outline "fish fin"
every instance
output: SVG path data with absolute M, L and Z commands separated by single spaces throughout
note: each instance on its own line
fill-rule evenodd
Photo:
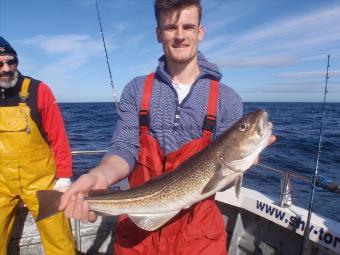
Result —
M 157 229 L 165 224 L 179 212 L 179 210 L 177 211 L 172 211 L 168 213 L 158 214 L 151 214 L 147 215 L 143 214 L 144 215 L 138 214 L 130 214 L 128 215 L 129 217 L 138 227 L 148 231 L 152 231 Z
M 225 178 L 226 174 L 226 168 L 224 167 L 220 167 L 220 168 L 208 182 L 203 189 L 201 193 L 202 195 L 211 191 L 215 189 L 220 184 L 221 180 Z
M 36 220 L 39 221 L 51 216 L 59 212 L 58 208 L 60 203 L 60 199 L 63 193 L 58 191 L 52 190 L 41 190 L 36 193 L 38 201 L 39 206 L 38 215 Z
M 91 190 L 88 195 L 87 197 L 90 198 L 100 196 L 102 196 L 114 194 L 120 191 L 118 189 L 114 189 L 110 188 L 108 189 L 99 189 Z
M 239 198 L 239 195 L 241 191 L 242 184 L 243 178 L 243 174 L 241 174 L 236 178 L 235 183 L 235 189 L 236 197 Z

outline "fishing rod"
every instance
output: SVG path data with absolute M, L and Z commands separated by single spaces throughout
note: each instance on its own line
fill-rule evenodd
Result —
M 324 129 L 324 119 L 326 108 L 326 95 L 328 92 L 328 85 L 330 61 L 330 55 L 328 55 L 325 83 L 322 114 L 320 128 L 319 139 L 317 156 L 314 174 L 313 173 L 312 180 L 312 188 L 309 205 L 308 215 L 305 229 L 304 230 L 302 242 L 300 249 L 300 255 L 307 254 L 308 250 L 309 237 L 310 231 L 310 223 L 314 205 L 314 197 L 317 181 L 319 166 L 319 160 L 321 152 L 321 146 Z
M 111 85 L 113 93 L 113 97 L 117 112 L 118 112 L 118 101 L 116 96 L 116 92 L 112 77 L 112 76 L 109 59 L 108 57 L 106 45 L 103 31 L 102 26 L 99 10 L 98 5 L 98 1 L 96 0 L 96 5 L 97 15 L 99 23 L 101 34 L 103 45 L 105 51 L 106 61 L 108 69 Z
M 106 46 L 101 20 L 98 5 L 98 1 L 96 0 L 96 5 L 97 15 L 99 23 L 101 34 L 103 45 L 105 52 L 106 61 L 110 79 L 110 81 L 113 93 L 113 97 L 116 108 L 117 114 L 118 112 L 118 100 L 117 100 L 115 87 L 113 82 L 111 69 Z M 82 250 L 81 245 L 80 221 L 81 220 L 76 220 L 75 223 L 75 235 L 76 243 L 78 251 L 78 254 L 82 254 L 81 251 Z M 97 154 L 97 152 L 91 151 L 75 151 L 71 153 L 73 154 L 72 155 L 93 154 Z M 101 151 L 98 153 L 102 153 L 105 151 Z

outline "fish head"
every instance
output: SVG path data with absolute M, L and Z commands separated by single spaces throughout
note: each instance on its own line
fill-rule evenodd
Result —
M 245 171 L 252 165 L 259 154 L 269 143 L 272 132 L 273 125 L 268 119 L 268 113 L 262 109 L 249 113 L 245 115 L 223 134 L 220 141 L 222 145 L 219 156 L 222 161 L 231 168 L 238 171 Z

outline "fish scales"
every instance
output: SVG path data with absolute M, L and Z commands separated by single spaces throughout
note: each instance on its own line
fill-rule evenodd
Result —
M 190 166 L 184 165 L 180 168 L 168 174 L 167 183 L 164 185 L 162 177 L 152 181 L 151 183 L 128 190 L 132 192 L 114 192 L 104 197 L 101 196 L 97 197 L 92 197 L 88 199 L 94 208 L 102 206 L 104 204 L 123 210 L 127 208 L 134 212 L 142 211 L 146 213 L 149 212 L 153 212 L 154 208 L 157 208 L 159 212 L 167 211 L 169 206 L 174 207 L 174 205 L 164 206 L 171 200 L 175 201 L 179 204 L 175 208 L 180 207 L 179 199 L 185 199 L 185 197 L 192 197 L 192 193 L 200 193 L 204 184 L 208 182 L 208 181 L 214 173 L 215 164 L 213 160 L 201 162 L 191 160 L 191 162 L 187 162 Z M 201 171 L 197 171 L 198 167 L 199 167 Z M 142 203 L 146 206 L 141 207 Z M 212 171 L 206 171 L 210 169 Z M 134 211 L 133 208 L 137 208 Z

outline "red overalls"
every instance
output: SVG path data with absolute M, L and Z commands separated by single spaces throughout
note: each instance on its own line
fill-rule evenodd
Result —
M 222 216 L 218 208 L 215 203 L 214 197 L 211 197 L 183 210 L 170 221 L 159 229 L 151 232 L 140 229 L 126 216 L 120 216 L 117 227 L 114 248 L 114 255 L 135 255 L 139 254 L 148 255 L 181 255 L 224 255 L 227 253 L 226 248 L 226 233 Z M 204 123 L 203 133 L 201 138 L 193 140 L 182 146 L 180 149 L 165 156 L 157 140 L 148 133 L 149 118 L 148 120 L 154 77 L 154 73 L 148 76 L 145 81 L 139 117 L 140 127 L 140 147 L 139 158 L 134 170 L 130 174 L 129 179 L 130 187 L 138 186 L 155 177 L 174 170 L 179 165 L 190 157 L 204 148 L 210 143 L 213 129 L 216 122 L 216 111 L 218 95 L 218 82 L 211 79 L 210 88 L 210 92 L 207 113 Z

